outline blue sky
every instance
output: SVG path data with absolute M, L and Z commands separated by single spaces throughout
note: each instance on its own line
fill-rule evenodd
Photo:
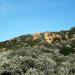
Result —
M 14 37 L 25 34 L 33 33 L 38 32 L 53 31 L 58 31 L 62 30 L 69 29 L 72 27 L 75 27 L 75 0 L 0 0 L 0 41 L 2 41 L 13 38 Z

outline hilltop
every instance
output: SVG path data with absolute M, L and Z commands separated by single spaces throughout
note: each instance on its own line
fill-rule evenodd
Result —
M 47 32 L 41 33 L 39 32 L 31 35 L 31 34 L 24 35 L 14 38 L 10 40 L 7 40 L 3 42 L 0 42 L 0 75 L 74 75 L 75 73 L 75 27 L 71 28 L 70 30 L 66 30 L 58 32 Z

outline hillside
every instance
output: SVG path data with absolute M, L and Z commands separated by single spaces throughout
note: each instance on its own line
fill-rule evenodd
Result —
M 40 32 L 30 35 L 31 34 L 24 35 L 14 38 L 13 39 L 2 42 L 0 42 L 0 75 L 75 75 L 75 27 L 74 27 L 69 30 L 62 31 L 58 32 L 50 32 L 38 33 Z

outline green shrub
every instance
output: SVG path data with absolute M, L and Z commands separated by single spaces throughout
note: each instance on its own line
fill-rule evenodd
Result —
M 71 74 L 75 74 L 75 68 L 73 68 L 69 70 L 70 75 Z
M 37 44 L 40 40 L 35 40 L 34 42 L 31 38 L 30 40 L 26 41 L 28 45 L 32 47 Z
M 29 69 L 28 70 L 25 74 L 26 75 L 46 75 L 42 72 L 37 70 L 38 69 L 31 68 Z
M 63 47 L 60 49 L 60 53 L 66 56 L 70 54 L 71 52 L 73 54 L 75 52 L 73 48 L 64 46 L 65 47 Z

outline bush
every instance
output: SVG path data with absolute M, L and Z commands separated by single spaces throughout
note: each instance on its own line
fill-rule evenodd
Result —
M 44 75 L 44 73 L 39 71 L 36 70 L 38 69 L 31 68 L 29 69 L 28 70 L 25 74 L 26 75 Z
M 26 41 L 28 45 L 32 47 L 37 44 L 40 40 L 35 40 L 34 42 L 31 38 L 30 40 Z
M 75 52 L 73 48 L 64 46 L 65 47 L 63 47 L 60 49 L 60 53 L 66 56 L 70 54 L 71 52 L 73 54 Z
M 6 71 L 1 74 L 2 75 L 11 75 L 11 73 Z

